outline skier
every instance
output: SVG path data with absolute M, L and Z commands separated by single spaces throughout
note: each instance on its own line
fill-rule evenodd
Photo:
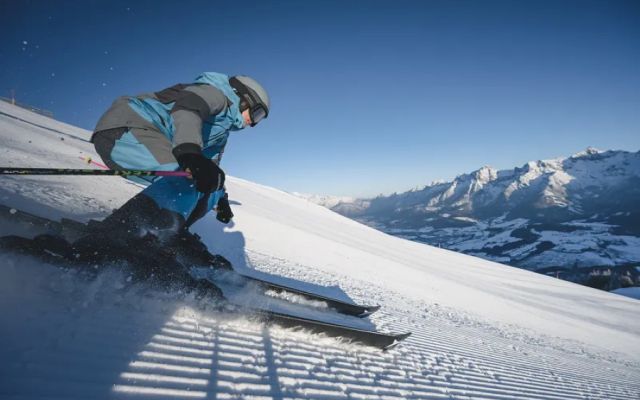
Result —
M 175 85 L 157 92 L 118 98 L 98 122 L 91 139 L 99 155 L 110 169 L 181 170 L 190 172 L 191 179 L 180 177 L 148 177 L 150 185 L 101 222 L 93 224 L 91 233 L 75 247 L 96 247 L 112 246 L 114 241 L 124 245 L 133 238 L 140 238 L 150 234 L 161 239 L 164 246 L 177 238 L 184 240 L 194 239 L 186 229 L 213 208 L 219 221 L 227 224 L 233 217 L 225 187 L 225 174 L 219 165 L 230 132 L 256 125 L 269 114 L 270 102 L 268 94 L 258 82 L 247 76 L 229 76 L 219 73 L 205 72 L 191 83 Z
M 216 297 L 221 310 L 228 309 L 253 312 L 263 318 L 288 326 L 297 326 L 335 336 L 345 336 L 355 341 L 385 349 L 392 347 L 410 335 L 380 332 L 361 323 L 353 325 L 343 318 L 363 318 L 378 310 L 381 306 L 356 304 L 350 301 L 241 274 L 223 256 L 211 254 L 197 236 L 186 229 L 215 206 L 218 220 L 227 224 L 233 216 L 224 185 L 225 175 L 219 165 L 230 132 L 256 125 L 269 114 L 270 100 L 264 89 L 254 79 L 244 76 L 229 77 L 221 73 L 203 73 L 191 84 L 178 84 L 158 92 L 118 98 L 99 121 L 91 139 L 104 162 L 112 169 L 184 170 L 190 172 L 192 179 L 168 176 L 149 178 L 150 185 L 101 222 L 91 222 L 87 225 L 70 220 L 56 221 L 14 210 L 0 216 L 15 222 L 21 220 L 41 233 L 32 238 L 15 235 L 0 236 L 0 249 L 39 256 L 51 264 L 58 264 L 64 268 L 77 267 L 87 276 L 95 274 L 104 266 L 124 261 L 129 281 L 144 281 L 194 293 L 198 297 Z M 236 305 L 225 297 L 217 279 L 230 281 L 256 302 L 267 297 L 266 292 L 288 292 L 326 305 L 344 316 L 338 324 L 331 318 L 303 316 L 264 307 Z M 228 269 L 229 274 L 218 276 L 206 273 L 208 269 Z

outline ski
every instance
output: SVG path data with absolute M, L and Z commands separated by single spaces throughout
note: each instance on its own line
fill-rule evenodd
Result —
M 285 327 L 301 327 L 316 333 L 322 333 L 332 337 L 342 337 L 347 338 L 352 342 L 379 348 L 385 350 L 389 350 L 411 335 L 411 332 L 399 334 L 381 332 L 373 330 L 368 330 L 304 317 L 291 315 L 269 310 L 252 309 L 251 311 L 266 321 L 267 323 L 272 322 Z
M 331 337 L 342 337 L 352 342 L 384 349 L 390 349 L 411 335 L 411 333 L 391 333 L 378 331 L 372 322 L 355 316 L 335 312 L 330 309 L 310 307 L 303 303 L 291 303 L 287 300 L 272 297 L 267 294 L 255 293 L 255 287 L 251 287 L 224 276 L 230 271 L 210 272 L 204 271 L 192 274 L 202 287 L 208 284 L 216 287 L 220 294 L 223 303 L 232 308 L 256 317 L 267 323 L 273 323 L 285 327 L 299 327 L 315 333 L 321 333 Z M 254 304 L 260 304 L 259 308 Z
M 235 270 L 230 262 L 220 255 L 214 256 L 216 265 L 225 269 L 233 270 L 236 275 L 245 280 L 262 288 L 263 291 L 273 291 L 277 293 L 288 293 L 301 296 L 309 300 L 322 302 L 327 304 L 327 306 L 343 314 L 354 316 L 361 318 L 367 317 L 381 308 L 379 305 L 362 305 L 302 289 L 270 281 L 253 276 L 247 275 Z
M 271 290 L 279 293 L 286 292 L 302 296 L 308 299 L 324 302 L 330 307 L 343 314 L 355 316 L 362 318 L 370 315 L 381 308 L 379 305 L 371 306 L 357 304 L 344 301 L 334 298 L 292 287 L 283 285 L 258 278 L 238 273 L 242 277 L 260 286 L 265 290 Z

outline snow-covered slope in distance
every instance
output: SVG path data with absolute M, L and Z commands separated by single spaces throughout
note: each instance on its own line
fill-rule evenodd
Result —
M 303 198 L 315 204 L 317 204 L 327 208 L 332 208 L 341 203 L 353 203 L 357 199 L 353 197 L 339 196 L 330 196 L 310 194 L 297 192 L 293 192 L 292 194 L 297 197 Z
M 4 398 L 208 398 L 352 398 L 621 399 L 636 399 L 640 394 L 640 302 L 479 259 L 390 236 L 281 191 L 230 176 L 228 188 L 236 216 L 232 226 L 222 226 L 211 215 L 194 226 L 212 251 L 221 253 L 246 272 L 282 276 L 287 279 L 309 282 L 330 293 L 384 306 L 371 320 L 382 329 L 411 330 L 415 334 L 389 353 L 279 327 L 266 327 L 243 316 L 232 319 L 178 293 L 162 293 L 141 285 L 128 284 L 127 277 L 114 272 L 90 281 L 27 257 L 1 253 L 0 280 L 0 395 Z M 79 219 L 100 218 L 141 189 L 121 178 L 63 177 L 0 177 L 1 204 L 54 218 L 76 215 Z M 93 154 L 86 131 L 78 130 L 0 102 L 1 165 L 82 167 L 79 155 Z M 233 156 L 233 137 L 227 156 Z

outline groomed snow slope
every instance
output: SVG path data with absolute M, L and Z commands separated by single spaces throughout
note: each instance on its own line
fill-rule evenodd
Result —
M 415 333 L 395 349 L 385 352 L 301 331 L 263 325 L 245 316 L 224 316 L 182 293 L 163 293 L 141 284 L 131 284 L 123 273 L 109 270 L 90 282 L 73 272 L 65 272 L 32 258 L 3 253 L 0 259 L 0 398 L 186 398 L 441 399 L 638 399 L 640 395 L 640 302 L 506 266 L 392 237 L 381 233 L 281 191 L 229 177 L 228 188 L 236 216 L 234 225 L 225 227 L 209 216 L 195 226 L 212 251 L 222 253 L 242 271 L 290 281 L 305 281 L 326 293 L 384 307 L 370 318 L 380 329 Z M 68 177 L 4 177 L 0 177 L 0 203 L 48 217 L 101 218 L 141 189 L 120 178 Z M 87 132 L 0 102 L 1 165 L 83 167 L 80 155 L 94 155 Z M 243 157 L 233 153 L 233 137 L 226 157 Z

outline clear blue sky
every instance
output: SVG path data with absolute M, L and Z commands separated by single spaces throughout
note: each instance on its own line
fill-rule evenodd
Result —
M 178 82 L 188 82 L 203 70 L 250 75 L 262 82 L 272 95 L 272 115 L 259 126 L 232 135 L 223 164 L 229 174 L 290 191 L 363 196 L 400 191 L 489 165 L 498 168 L 512 168 L 529 160 L 569 155 L 590 146 L 636 151 L 640 149 L 640 1 L 632 1 L 286 1 L 66 1 L 0 1 L 0 96 L 15 88 L 17 100 L 54 111 L 56 118 L 89 129 L 118 95 L 157 90 Z

